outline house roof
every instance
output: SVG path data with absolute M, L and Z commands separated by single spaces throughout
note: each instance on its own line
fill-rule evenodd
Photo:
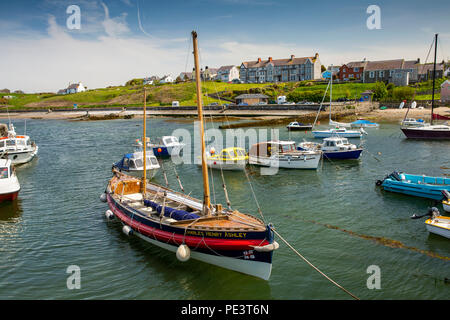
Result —
M 71 84 L 66 88 L 69 89 L 77 89 L 81 84 L 82 83 L 77 83 L 75 84 Z
M 441 87 L 445 87 L 443 86 L 447 84 L 450 85 L 450 81 L 448 80 L 444 81 L 441 85 Z
M 356 67 L 361 68 L 366 67 L 366 66 L 368 62 L 366 61 L 352 61 L 354 62 L 350 62 L 344 65 L 350 68 L 354 68 Z
M 263 94 L 242 94 L 238 96 L 234 99 L 247 99 L 251 98 L 255 99 L 256 98 L 265 99 L 269 98 L 269 97 Z
M 430 64 L 421 64 L 417 66 L 419 75 L 420 74 L 426 74 L 430 71 L 433 71 L 434 67 L 434 64 L 432 63 L 428 63 Z M 444 70 L 444 64 L 440 63 L 441 64 L 436 64 L 436 69 L 437 71 Z
M 402 69 L 403 65 L 404 59 L 397 59 L 395 60 L 388 60 L 372 61 L 368 61 L 366 66 L 365 71 L 386 70 L 395 69 Z
M 227 71 L 231 70 L 234 66 L 235 65 L 229 65 L 227 66 L 222 66 L 216 71 L 220 72 L 223 71 Z
M 314 63 L 318 57 L 317 53 L 316 56 L 312 57 L 307 57 L 295 58 L 295 56 L 292 56 L 292 58 L 284 59 L 275 59 L 269 60 L 272 58 L 265 60 L 258 60 L 254 61 L 242 62 L 243 65 L 247 68 L 253 68 L 266 67 L 267 65 L 271 63 L 275 66 L 294 65 L 307 63 L 305 62 L 309 60 L 312 63 Z

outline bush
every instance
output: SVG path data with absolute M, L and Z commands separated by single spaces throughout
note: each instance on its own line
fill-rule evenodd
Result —
M 373 94 L 374 99 L 379 101 L 387 97 L 388 96 L 388 92 L 386 88 L 386 86 L 384 82 L 376 82 L 375 85 L 373 92 L 374 90 L 374 96 Z
M 296 90 L 286 95 L 286 97 L 288 101 L 292 101 L 297 103 L 302 101 L 321 102 L 323 98 L 325 90 L 306 90 L 302 91 L 300 90 Z M 329 100 L 329 94 L 328 92 L 325 98 L 325 102 Z
M 411 100 L 413 99 L 415 91 L 413 88 L 409 87 L 397 87 L 392 90 L 392 99 L 397 100 L 395 101 Z
M 126 86 L 130 86 L 143 85 L 143 79 L 131 79 L 133 80 L 129 80 L 126 84 Z

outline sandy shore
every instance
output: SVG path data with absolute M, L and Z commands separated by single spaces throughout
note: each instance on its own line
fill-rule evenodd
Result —
M 211 115 L 215 116 L 221 116 L 234 117 L 235 120 L 241 118 L 256 120 L 259 119 L 273 119 L 285 117 L 300 117 L 311 112 L 292 110 L 269 110 L 265 111 L 247 110 L 237 111 L 239 110 L 229 110 L 224 113 L 219 111 L 211 111 Z M 9 115 L 5 113 L 0 114 L 0 119 L 43 119 L 56 120 L 54 119 L 78 120 L 85 119 L 88 111 L 79 110 L 75 111 L 47 112 L 10 112 Z M 383 110 L 377 109 L 369 112 L 357 112 L 353 118 L 363 118 L 375 121 L 397 121 L 402 120 L 405 116 L 407 109 L 389 109 Z M 89 111 L 89 115 L 99 118 L 113 114 L 119 117 L 123 117 L 129 115 L 138 118 L 142 117 L 143 111 L 126 111 L 118 110 L 116 111 Z M 170 112 L 148 110 L 148 116 L 171 117 L 177 118 L 190 117 L 196 117 L 197 111 L 184 111 L 180 112 L 168 111 Z M 408 117 L 430 120 L 431 109 L 409 109 Z M 435 113 L 450 117 L 450 107 L 435 108 Z M 210 113 L 207 110 L 204 115 L 209 117 Z

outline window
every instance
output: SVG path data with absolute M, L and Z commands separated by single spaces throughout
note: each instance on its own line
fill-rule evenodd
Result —
M 379 71 L 379 77 L 384 77 L 384 71 Z
M 0 169 L 0 179 L 7 179 L 8 177 L 8 169 L 7 167 L 3 167 L 1 168 Z
M 390 76 L 393 76 L 394 72 L 394 70 L 390 70 L 389 73 Z
M 369 71 L 369 76 L 370 78 L 374 78 L 374 73 L 372 70 L 370 73 Z
M 359 72 L 359 68 L 358 67 L 354 67 L 356 68 L 353 68 L 354 72 Z

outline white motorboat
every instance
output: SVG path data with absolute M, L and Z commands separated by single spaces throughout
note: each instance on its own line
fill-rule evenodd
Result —
M 157 157 L 163 157 L 180 156 L 181 151 L 185 145 L 184 143 L 179 142 L 178 138 L 174 136 L 164 136 L 161 138 L 157 138 L 157 142 L 148 144 L 153 150 L 154 155 Z
M 144 170 L 144 166 L 142 144 L 137 144 L 134 152 L 132 153 L 125 154 L 120 161 L 114 163 L 113 167 L 117 168 L 120 171 L 128 172 L 132 175 L 141 175 Z M 159 163 L 157 159 L 154 155 L 152 149 L 146 149 L 146 156 L 147 160 L 146 163 L 146 167 L 148 174 L 149 178 L 154 177 L 160 167 Z
M 287 129 L 290 131 L 297 131 L 310 130 L 312 129 L 312 125 L 310 124 L 304 124 L 297 121 L 295 121 L 290 123 L 287 125 Z
M 20 185 L 13 166 L 11 160 L 7 159 L 0 159 L 0 202 L 7 201 L 12 201 L 16 199 L 20 190 Z
M 326 138 L 336 136 L 348 138 L 361 138 L 363 134 L 368 134 L 362 129 L 364 128 L 360 128 L 360 130 L 348 130 L 345 128 L 340 127 L 338 128 L 334 128 L 326 130 L 320 130 L 312 131 L 314 138 Z
M 317 169 L 322 153 L 321 151 L 313 151 L 309 150 L 303 151 L 297 150 L 296 145 L 294 141 L 269 141 L 255 144 L 250 148 L 249 155 L 249 163 L 255 165 L 270 167 L 274 167 L 294 169 Z
M 346 138 L 334 136 L 335 137 L 331 137 L 323 139 L 323 143 L 307 142 L 302 142 L 298 144 L 298 150 L 321 150 L 325 159 L 358 159 L 363 149 L 358 147 L 354 144 L 349 143 L 348 139 Z
M 450 217 L 442 216 L 439 211 L 436 207 L 433 207 L 428 210 L 427 214 L 419 215 L 414 214 L 411 218 L 414 219 L 419 219 L 423 217 L 427 216 L 429 217 L 425 222 L 426 227 L 429 232 L 445 237 L 450 239 Z
M 1 137 L 0 138 L 0 157 L 4 159 L 10 159 L 13 164 L 23 164 L 31 161 L 35 157 L 38 152 L 38 147 L 35 143 L 31 141 L 30 137 L 26 135 L 17 135 L 14 128 L 12 122 L 7 130 L 7 134 Z M 3 125 L 4 128 L 7 125 Z
M 401 125 L 407 127 L 413 127 L 424 126 L 425 124 L 424 120 L 422 119 L 418 119 L 418 120 L 414 118 L 405 118 L 405 119 L 401 121 Z
M 444 211 L 449 212 L 450 212 L 450 191 L 444 190 L 442 192 L 444 196 L 444 200 L 442 202 Z

